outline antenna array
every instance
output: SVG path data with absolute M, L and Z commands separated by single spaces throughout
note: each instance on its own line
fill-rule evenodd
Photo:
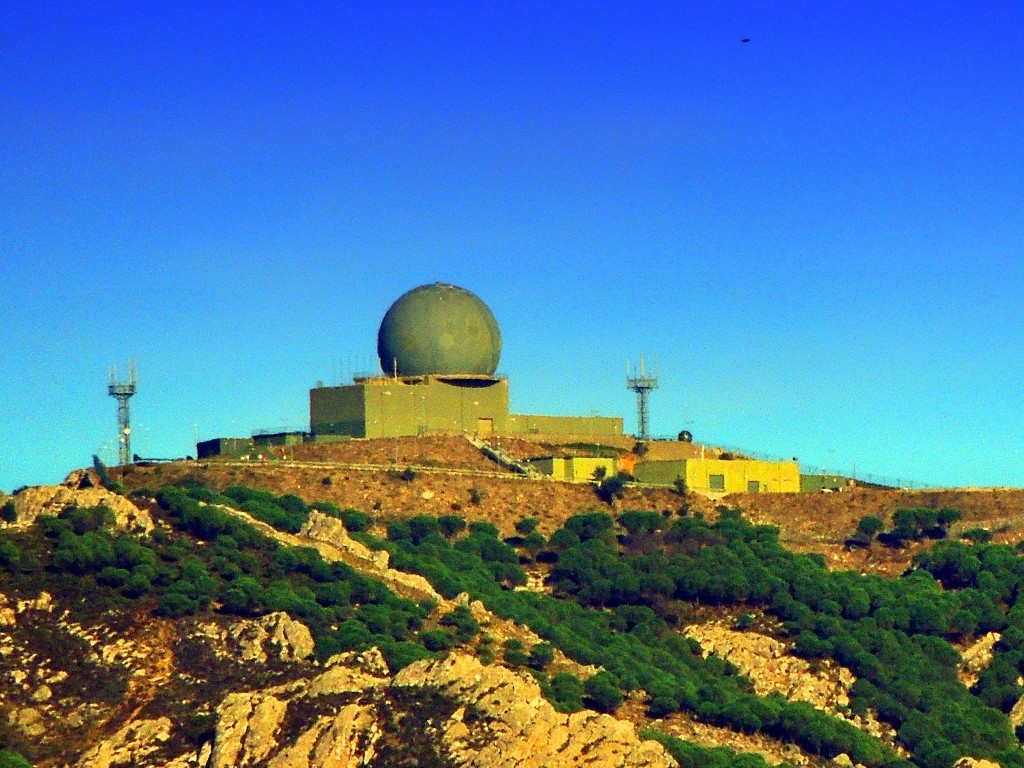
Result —
M 137 364 L 135 360 L 128 360 L 127 381 L 120 381 L 120 374 L 116 365 L 110 367 L 109 374 L 108 394 L 116 398 L 118 402 L 118 423 L 119 465 L 128 465 L 131 460 L 130 439 L 131 433 L 129 400 L 137 391 Z
M 630 364 L 627 360 L 627 376 L 626 381 L 627 389 L 636 393 L 638 405 L 638 424 L 637 439 L 642 442 L 649 438 L 649 421 L 648 400 L 651 391 L 658 388 L 659 384 L 657 370 L 657 359 L 654 372 L 646 370 L 643 356 L 641 354 L 638 375 L 633 376 Z

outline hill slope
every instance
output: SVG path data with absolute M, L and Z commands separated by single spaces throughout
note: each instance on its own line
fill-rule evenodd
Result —
M 783 533 L 749 524 L 734 511 L 664 490 L 632 489 L 612 509 L 597 499 L 593 487 L 502 477 L 500 473 L 401 472 L 280 462 L 252 467 L 213 462 L 132 468 L 118 477 L 126 484 L 155 488 L 126 497 L 102 488 L 96 476 L 77 472 L 64 487 L 28 489 L 1 503 L 6 520 L 0 533 L 0 674 L 6 691 L 0 713 L 0 748 L 26 754 L 36 765 L 210 765 L 437 764 L 661 764 L 707 765 L 820 764 L 833 758 L 872 767 L 910 761 L 925 768 L 945 768 L 965 756 L 1024 766 L 1015 733 L 1024 647 L 1016 601 L 1024 567 L 1011 547 L 908 540 L 904 546 L 847 551 L 841 544 L 863 512 L 891 516 L 891 504 L 963 506 L 962 528 L 1000 517 L 1013 537 L 1018 492 L 734 498 L 755 521 L 779 521 Z M 788 552 L 779 541 L 891 571 L 917 557 L 913 576 L 894 580 L 824 569 L 821 560 Z M 969 674 L 961 671 L 959 651 L 975 644 Z M 359 497 L 383 503 L 346 511 Z M 294 490 L 323 499 L 308 505 Z

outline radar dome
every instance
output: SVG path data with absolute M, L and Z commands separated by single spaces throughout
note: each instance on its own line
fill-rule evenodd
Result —
M 414 288 L 397 299 L 384 316 L 378 334 L 378 353 L 382 370 L 388 374 L 397 371 L 398 376 L 445 375 L 493 375 L 497 367 L 501 350 L 501 339 L 498 324 L 487 305 L 473 293 L 457 286 L 435 283 Z

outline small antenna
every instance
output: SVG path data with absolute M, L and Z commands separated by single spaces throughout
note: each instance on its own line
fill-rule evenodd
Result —
M 117 365 L 111 366 L 109 372 L 108 394 L 116 398 L 118 402 L 118 423 L 119 465 L 128 465 L 131 461 L 130 437 L 131 433 L 129 399 L 137 392 L 137 362 L 133 359 L 129 359 L 128 363 L 127 380 L 121 382 Z
M 650 392 L 659 387 L 657 361 L 653 373 L 649 373 L 646 369 L 643 355 L 641 353 L 639 367 L 639 375 L 635 376 L 631 375 L 631 369 L 629 361 L 627 361 L 627 389 L 636 393 L 638 405 L 638 416 L 637 439 L 642 442 L 649 439 L 649 416 L 648 401 Z

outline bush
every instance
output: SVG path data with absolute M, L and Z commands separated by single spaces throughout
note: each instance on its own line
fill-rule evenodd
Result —
M 663 528 L 666 524 L 666 520 L 661 514 L 651 511 L 646 512 L 636 511 L 627 511 L 618 517 L 618 523 L 624 527 L 630 535 L 634 536 L 647 533 L 654 533 Z
M 438 533 L 439 529 L 439 523 L 436 517 L 425 515 L 420 515 L 409 519 L 407 523 L 413 543 L 417 545 L 429 536 Z
M 404 541 L 412 539 L 412 532 L 408 523 L 401 521 L 395 521 L 387 525 L 387 540 L 394 542 Z
M 483 521 L 476 521 L 469 524 L 469 528 L 470 534 L 478 534 L 491 537 L 497 539 L 500 537 L 500 532 L 498 528 L 491 523 Z
M 564 672 L 555 675 L 550 679 L 551 697 L 552 704 L 557 711 L 567 714 L 573 713 L 583 709 L 583 701 L 584 687 L 579 678 L 570 673 Z
M 623 703 L 623 695 L 619 687 L 619 683 L 616 677 L 607 671 L 600 671 L 585 681 L 584 688 L 588 705 L 595 710 L 606 713 L 613 713 Z
M 961 534 L 961 538 L 968 540 L 975 544 L 988 544 L 993 538 L 993 531 L 980 527 L 976 527 L 965 531 Z
M 455 640 L 451 633 L 441 630 L 434 631 L 428 631 L 420 633 L 420 639 L 424 647 L 428 650 L 434 652 L 447 651 L 453 647 Z
M 466 526 L 466 522 L 462 517 L 455 515 L 446 515 L 438 517 L 438 523 L 439 529 L 443 536 L 450 539 L 465 530 Z
M 8 500 L 0 509 L 0 520 L 1 520 L 7 523 L 13 523 L 17 521 L 17 511 L 13 500 Z
M 536 518 L 528 517 L 520 520 L 515 523 L 515 530 L 521 535 L 525 537 L 529 535 L 535 531 L 539 524 L 539 522 Z
M 963 518 L 963 514 L 958 510 L 950 508 L 944 508 L 939 510 L 937 517 L 937 524 L 943 527 L 947 527 L 959 521 Z
M 355 509 L 350 508 L 340 511 L 340 518 L 347 531 L 352 532 L 359 532 L 368 530 L 374 524 L 374 518 L 369 515 Z
M 554 659 L 554 650 L 552 645 L 546 641 L 533 645 L 529 652 L 528 663 L 530 667 L 539 671 L 543 671 Z
M 503 642 L 503 656 L 506 664 L 512 667 L 526 666 L 529 662 L 529 656 L 523 651 L 523 644 L 519 639 L 512 638 Z
M 536 559 L 537 555 L 543 550 L 547 543 L 546 539 L 540 533 L 533 531 L 524 537 L 519 547 L 526 552 L 531 559 Z
M 482 494 L 477 488 L 473 487 L 469 489 L 469 495 L 471 504 L 475 505 L 479 505 L 482 500 Z
M 857 532 L 866 535 L 870 539 L 884 529 L 885 525 L 883 521 L 876 516 L 870 515 L 863 517 L 858 523 L 857 528 Z
M 602 512 L 594 512 L 573 515 L 564 523 L 563 528 L 575 534 L 581 542 L 596 539 L 610 543 L 615 543 L 614 530 L 615 522 L 611 516 Z
M 0 566 L 12 572 L 19 570 L 21 562 L 21 553 L 18 546 L 0 533 Z
M 0 768 L 32 768 L 31 764 L 19 753 L 0 748 Z
M 455 637 L 461 643 L 469 642 L 472 638 L 476 636 L 480 629 L 480 625 L 473 616 L 472 612 L 465 606 L 458 606 L 441 618 L 440 623 L 443 626 L 449 626 L 455 628 Z
M 614 505 L 615 501 L 625 496 L 625 480 L 622 474 L 604 478 L 596 487 L 595 491 L 600 499 L 610 506 Z

